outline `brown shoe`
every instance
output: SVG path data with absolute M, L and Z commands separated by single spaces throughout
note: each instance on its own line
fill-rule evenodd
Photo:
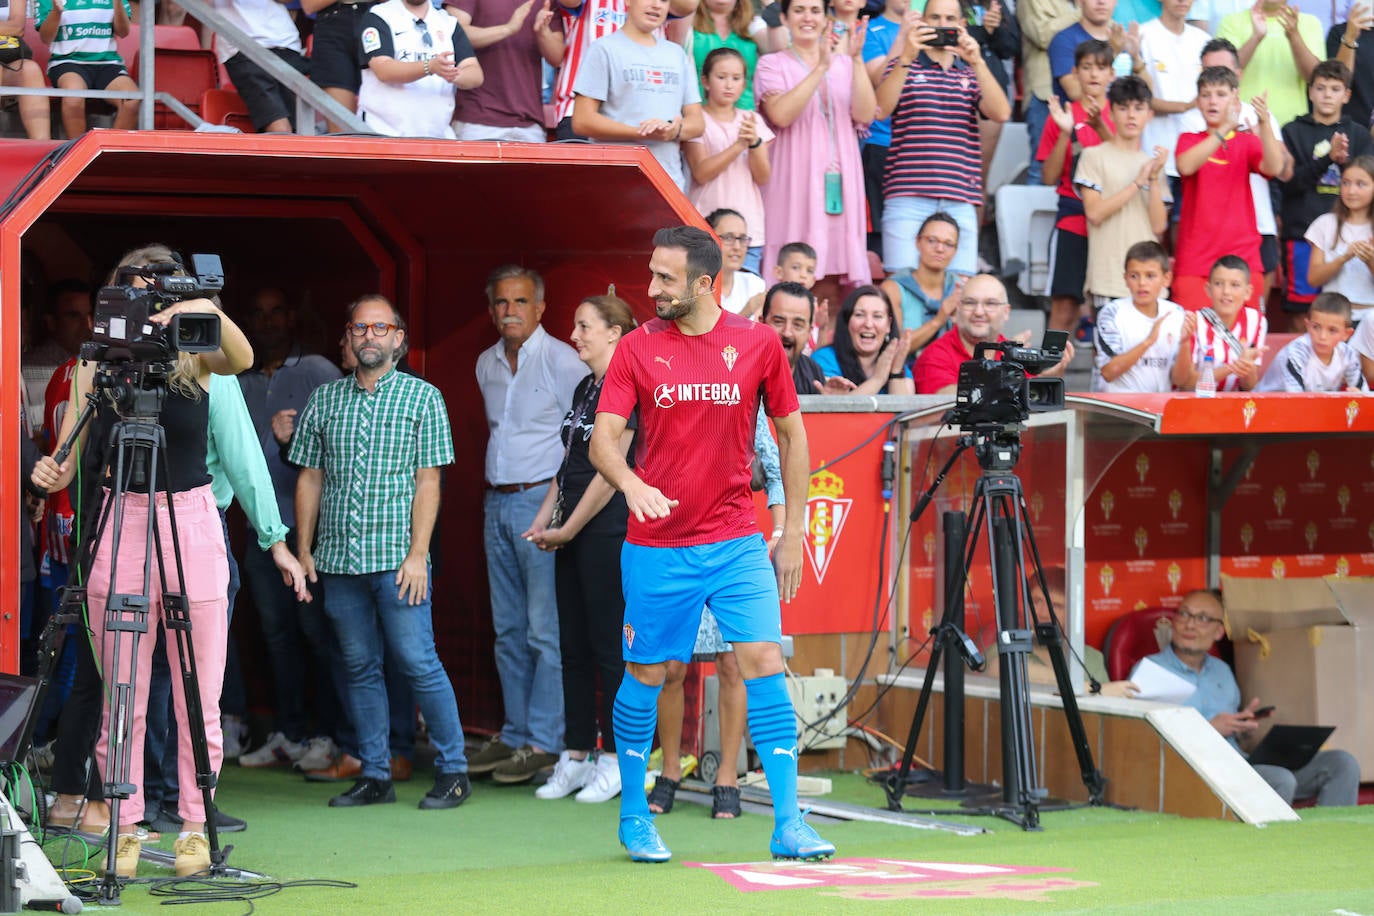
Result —
M 559 755 L 536 751 L 528 745 L 519 749 L 507 762 L 500 765 L 492 771 L 492 779 L 498 783 L 509 784 L 516 784 L 530 781 L 540 769 L 555 766 Z
M 410 780 L 412 775 L 412 763 L 410 760 L 400 756 L 393 756 L 390 761 L 390 768 L 391 778 L 393 782 L 406 782 Z
M 351 755 L 341 752 L 330 766 L 320 769 L 305 772 L 305 780 L 313 782 L 338 782 L 355 780 L 361 777 L 362 764 L 359 759 Z
M 468 762 L 470 775 L 480 775 L 490 773 L 500 766 L 508 762 L 516 754 L 516 749 L 504 744 L 499 738 L 493 738 L 477 754 L 470 756 Z

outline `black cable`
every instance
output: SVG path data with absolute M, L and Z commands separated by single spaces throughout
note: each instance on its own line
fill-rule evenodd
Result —
M 0 206 L 0 221 L 4 220 L 9 214 L 41 181 L 70 148 L 74 141 L 67 141 L 45 154 L 22 178 Z
M 811 471 L 812 475 L 829 468 L 855 454 L 883 434 L 896 427 L 901 419 L 900 417 L 895 417 L 885 421 L 880 427 L 853 447 L 841 453 L 837 456 L 823 463 Z
M 175 877 L 147 881 L 149 896 L 165 898 L 160 905 L 178 905 L 227 902 L 245 902 L 249 905 L 243 916 L 251 916 L 255 911 L 253 900 L 274 896 L 288 889 L 303 888 L 358 888 L 356 883 L 333 879 L 305 879 L 290 881 L 253 880 L 206 876 Z M 146 883 L 139 879 L 129 883 Z

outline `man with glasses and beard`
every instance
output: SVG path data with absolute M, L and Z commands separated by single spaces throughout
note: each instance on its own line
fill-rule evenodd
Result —
M 429 728 L 436 754 L 434 787 L 419 802 L 420 809 L 453 808 L 466 801 L 470 793 L 463 736 L 453 688 L 434 646 L 428 552 L 440 502 L 440 469 L 454 461 L 452 437 L 443 397 L 434 385 L 396 370 L 395 358 L 407 340 L 402 317 L 386 299 L 374 293 L 352 303 L 346 326 L 358 365 L 353 374 L 315 389 L 307 403 L 292 441 L 289 461 L 300 468 L 296 499 L 298 557 L 309 579 L 325 582 L 325 612 L 333 622 L 348 676 L 350 707 L 358 738 L 361 775 L 350 790 L 329 800 L 330 807 L 345 807 L 395 802 L 388 743 L 388 699 L 382 664 L 389 655 L 409 682 Z
M 361 42 L 363 70 L 358 103 L 360 112 L 368 125 L 383 135 L 456 139 L 451 125 L 455 104 L 455 89 L 466 90 L 482 86 L 483 74 L 472 47 L 457 20 L 444 10 L 434 8 L 429 0 L 387 0 L 374 6 L 362 20 Z
M 1228 664 L 1209 653 L 1214 643 L 1224 635 L 1224 610 L 1220 598 L 1213 591 L 1198 589 L 1185 594 L 1172 620 L 1170 646 L 1147 658 L 1197 687 L 1183 703 L 1197 710 L 1239 752 L 1238 736 L 1253 733 L 1258 727 L 1261 700 L 1254 698 L 1242 709 L 1240 688 Z M 1254 765 L 1254 769 L 1290 806 L 1296 798 L 1315 798 L 1318 805 L 1351 806 L 1357 804 L 1360 775 L 1358 761 L 1344 750 L 1322 750 L 1304 766 L 1295 771 L 1272 765 Z

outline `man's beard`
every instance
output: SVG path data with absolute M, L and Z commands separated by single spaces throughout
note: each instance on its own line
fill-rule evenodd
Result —
M 354 350 L 354 354 L 361 368 L 373 369 L 385 364 L 390 359 L 390 353 L 379 347 L 359 347 Z
M 692 312 L 695 304 L 694 300 L 681 299 L 676 301 L 670 300 L 655 300 L 656 315 L 663 320 L 676 320 L 684 317 Z
M 790 366 L 795 368 L 802 354 L 802 346 L 795 339 L 783 337 L 781 340 L 783 346 Z

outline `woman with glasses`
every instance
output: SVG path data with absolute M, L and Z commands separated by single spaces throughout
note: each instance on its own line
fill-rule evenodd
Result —
M 555 551 L 555 577 L 561 648 L 566 750 L 561 753 L 549 780 L 534 793 L 541 799 L 559 799 L 576 792 L 576 801 L 599 804 L 620 794 L 621 786 L 613 727 L 613 704 L 625 670 L 620 641 L 624 610 L 619 557 L 627 529 L 628 511 L 624 495 L 612 488 L 590 463 L 588 448 L 604 376 L 621 337 L 636 327 L 629 306 L 612 292 L 584 299 L 575 312 L 571 341 L 591 373 L 578 383 L 569 412 L 562 422 L 563 461 L 525 537 L 542 550 Z M 632 421 L 620 441 L 622 453 L 631 454 L 636 424 Z M 602 751 L 593 761 L 599 732 Z
M 948 213 L 938 212 L 927 218 L 921 225 L 915 238 L 919 261 L 916 267 L 899 270 L 882 283 L 881 287 L 893 304 L 897 326 L 914 333 L 912 340 L 913 352 L 923 346 L 946 328 L 956 308 L 965 277 L 948 269 L 958 247 L 959 229 L 957 222 Z
M 211 772 L 218 773 L 224 756 L 219 702 L 226 661 L 229 570 L 225 537 L 206 462 L 211 374 L 235 375 L 253 366 L 253 352 L 246 337 L 233 321 L 208 299 L 189 299 L 167 306 L 147 319 L 165 328 L 177 314 L 212 315 L 219 319 L 221 343 L 217 350 L 198 354 L 177 353 L 157 419 L 164 432 L 168 490 L 176 518 L 179 554 L 175 553 L 167 511 L 153 511 L 160 533 L 160 558 L 170 592 L 185 593 Z M 148 588 L 150 629 L 140 641 L 137 658 L 130 658 L 129 642 L 106 628 L 106 604 L 112 594 L 143 594 L 150 498 L 146 480 L 121 481 L 126 486 L 117 564 L 112 564 L 113 529 L 106 526 L 92 549 L 87 582 L 92 643 L 101 649 L 101 668 L 109 682 L 132 680 L 136 688 L 127 724 L 118 723 L 129 759 L 126 781 L 139 789 L 120 805 L 115 866 L 120 877 L 134 876 L 142 846 L 137 825 L 144 819 L 143 768 L 148 696 L 157 626 L 165 612 L 156 572 Z M 175 845 L 177 875 L 190 875 L 210 865 L 203 799 L 197 780 L 182 680 L 174 677 L 172 687 L 178 722 L 182 723 L 178 750 L 179 814 L 183 817 L 182 832 Z M 75 450 L 61 465 L 47 456 L 33 470 L 32 483 L 47 491 L 64 489 L 75 479 L 78 463 L 87 468 L 92 439 L 87 428 L 78 437 Z M 94 384 L 94 361 L 79 365 L 57 443 L 66 441 Z M 151 246 L 128 253 L 119 267 L 171 264 L 173 255 L 165 246 Z M 96 766 L 105 774 L 112 726 L 106 708 L 96 746 Z M 108 431 L 116 421 L 115 407 L 103 398 L 93 423 Z M 179 555 L 184 580 L 177 583 L 176 564 Z M 105 499 L 114 482 L 105 479 Z
M 878 287 L 867 285 L 856 289 L 845 298 L 836 321 L 832 345 L 816 350 L 811 356 L 827 377 L 841 375 L 857 385 L 852 394 L 913 394 L 915 390 L 910 370 L 905 365 L 911 348 L 912 332 L 901 332 L 896 322 L 892 306 L 886 294 Z
M 721 208 L 710 213 L 705 219 L 721 240 L 722 267 L 718 275 L 717 297 L 722 308 L 730 312 L 750 317 L 760 309 L 766 283 L 756 274 L 743 268 L 750 239 L 745 219 L 735 210 Z
M 862 63 L 864 26 L 840 33 L 833 29 L 822 0 L 782 0 L 783 18 L 793 40 L 790 48 L 764 56 L 756 68 L 754 89 L 760 108 L 777 136 L 772 149 L 773 174 L 762 190 L 769 237 L 764 245 L 764 262 L 775 263 L 782 245 L 801 240 L 813 246 L 817 257 L 818 297 L 826 297 L 841 284 L 869 284 L 872 278 L 866 246 L 866 219 L 861 162 L 857 134 L 873 121 L 877 108 L 873 85 Z
M 704 96 L 704 133 L 682 145 L 683 153 L 692 178 L 689 199 L 703 216 L 727 208 L 752 229 L 752 239 L 741 234 L 745 251 L 743 266 L 755 274 L 759 273 L 765 233 L 764 210 L 759 185 L 769 182 L 771 174 L 769 147 L 775 135 L 751 107 L 743 105 L 742 94 L 749 86 L 745 58 L 736 49 L 725 47 L 711 51 L 706 57 L 702 72 Z M 727 248 L 736 246 L 739 239 L 721 239 Z

